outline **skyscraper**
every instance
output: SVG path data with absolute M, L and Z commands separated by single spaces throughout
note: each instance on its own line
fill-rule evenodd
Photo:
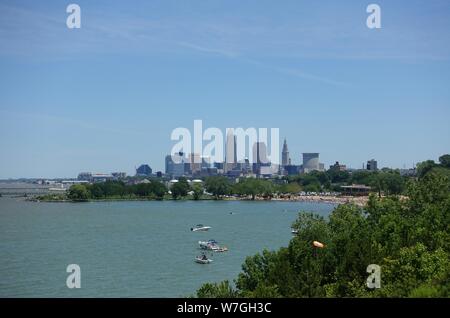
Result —
M 168 155 L 166 156 L 165 165 L 166 174 L 176 177 L 182 176 L 188 174 L 188 173 L 190 169 L 190 161 L 186 158 L 184 153 L 183 152 L 179 152 L 172 155 Z
M 226 142 L 225 164 L 225 172 L 227 172 L 232 170 L 236 167 L 237 163 L 237 140 L 236 136 L 233 131 L 233 130 L 229 129 L 227 133 Z
M 263 166 L 267 166 L 266 167 L 271 165 L 268 158 L 267 153 L 267 145 L 263 142 L 256 142 L 253 146 L 253 159 L 252 157 L 253 165 L 253 173 L 258 174 L 259 176 L 262 165 Z
M 376 171 L 378 170 L 377 165 L 377 161 L 374 159 L 370 159 L 372 160 L 367 161 L 367 165 L 366 166 L 367 170 L 372 171 Z
M 285 166 L 290 165 L 289 151 L 288 148 L 287 143 L 285 138 L 282 150 L 282 166 Z
M 318 171 L 320 170 L 319 157 L 319 153 L 303 153 L 303 164 L 302 169 L 304 173 L 308 173 L 312 171 Z

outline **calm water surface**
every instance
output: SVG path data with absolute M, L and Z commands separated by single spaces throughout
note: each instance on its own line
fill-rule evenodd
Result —
M 98 202 L 90 203 L 40 203 L 26 202 L 21 199 L 2 197 L 0 201 L 0 297 L 174 297 L 191 295 L 205 282 L 216 282 L 226 279 L 233 280 L 241 270 L 241 265 L 247 256 L 255 254 L 265 248 L 272 250 L 288 245 L 291 238 L 290 227 L 300 210 L 312 211 L 324 216 L 328 215 L 335 206 L 327 204 L 291 202 L 193 201 Z M 228 247 L 230 252 L 213 254 L 214 263 L 207 265 L 194 263 L 194 257 L 200 253 L 197 241 L 211 238 Z M 70 289 L 66 288 L 66 266 L 73 263 L 81 266 L 81 289 Z M 212 227 L 209 232 L 191 232 L 189 228 L 199 222 Z

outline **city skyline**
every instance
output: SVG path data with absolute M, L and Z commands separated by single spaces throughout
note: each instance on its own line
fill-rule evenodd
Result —
M 447 84 L 450 79 L 450 44 L 448 39 L 450 3 L 446 1 L 377 1 L 382 10 L 382 28 L 373 30 L 366 27 L 367 3 L 324 1 L 318 2 L 286 1 L 281 5 L 274 1 L 220 1 L 184 3 L 172 1 L 135 1 L 132 7 L 125 2 L 95 1 L 77 1 L 81 9 L 81 29 L 70 29 L 66 25 L 66 4 L 58 1 L 41 2 L 21 0 L 15 1 L 5 0 L 0 3 L 2 14 L 0 21 L 0 87 L 0 179 L 27 177 L 34 178 L 74 177 L 81 171 L 113 172 L 121 170 L 133 175 L 135 166 L 147 162 L 154 171 L 165 171 L 165 157 L 173 145 L 169 134 L 177 127 L 189 127 L 195 119 L 203 119 L 207 126 L 220 128 L 223 132 L 228 127 L 280 127 L 280 138 L 287 137 L 292 164 L 299 164 L 303 152 L 318 152 L 325 168 L 337 161 L 357 170 L 371 158 L 377 159 L 379 167 L 410 168 L 417 162 L 436 159 L 450 150 L 450 92 Z

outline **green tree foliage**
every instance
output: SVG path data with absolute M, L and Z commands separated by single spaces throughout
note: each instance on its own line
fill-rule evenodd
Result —
M 183 197 L 187 195 L 190 188 L 189 184 L 186 179 L 187 178 L 179 178 L 178 182 L 174 183 L 171 188 L 172 196 L 175 200 L 180 197 Z
M 74 193 L 71 193 L 76 190 L 79 193 L 83 187 L 87 192 L 83 194 L 84 200 L 95 199 L 122 198 L 132 198 L 136 197 L 162 199 L 166 193 L 167 189 L 164 184 L 158 181 L 154 181 L 147 183 L 142 183 L 134 185 L 126 185 L 120 181 L 105 181 L 107 182 L 95 183 L 93 184 L 72 186 L 69 191 L 68 196 L 69 199 L 79 201 L 79 194 Z M 71 191 L 74 186 L 74 191 Z
M 383 193 L 386 195 L 396 195 L 400 194 L 404 191 L 405 187 L 405 180 L 398 171 L 392 171 L 388 170 L 386 171 L 377 173 L 373 173 L 370 179 L 369 184 L 375 190 L 379 193 L 379 197 Z
M 446 154 L 444 155 L 443 155 L 439 157 L 439 161 L 441 165 L 442 166 L 446 168 L 450 168 L 450 154 Z
M 417 164 L 417 174 L 419 178 L 421 178 L 423 177 L 430 171 L 435 167 L 436 167 L 436 163 L 432 160 L 428 160 Z
M 284 184 L 279 187 L 279 192 L 282 193 L 287 193 L 296 194 L 302 191 L 302 187 L 296 182 L 291 182 Z
M 326 172 L 331 183 L 336 183 L 343 184 L 348 183 L 348 182 L 350 179 L 350 173 L 347 171 L 342 171 L 335 169 L 331 169 Z
M 229 281 L 222 281 L 224 282 L 216 283 L 207 283 L 202 286 L 197 292 L 198 297 L 205 298 L 233 298 L 237 297 L 237 294 L 230 284 Z
M 202 184 L 198 183 L 194 183 L 191 188 L 192 192 L 193 192 L 193 196 L 194 200 L 199 200 L 203 194 L 204 190 Z
M 272 196 L 275 189 L 274 185 L 270 181 L 261 179 L 251 178 L 246 178 L 237 183 L 234 188 L 233 192 L 239 195 L 244 196 L 251 196 L 251 200 L 255 200 L 256 196 L 261 196 L 268 197 Z
M 301 213 L 293 226 L 299 232 L 290 242 L 287 248 L 282 248 L 277 251 L 266 251 L 247 258 L 236 281 L 236 288 L 226 292 L 239 297 L 449 297 L 450 256 L 450 179 L 444 174 L 440 174 L 433 170 L 418 180 L 411 180 L 406 186 L 407 199 L 401 199 L 397 196 L 379 197 L 372 195 L 366 207 L 362 208 L 350 204 L 338 206 L 327 219 L 308 213 Z M 366 283 L 368 275 L 366 271 L 369 264 L 377 264 L 381 266 L 381 289 L 367 289 Z M 372 176 L 383 175 L 380 189 L 388 193 L 400 192 L 397 186 L 391 186 L 388 182 L 396 183 L 399 176 L 390 170 Z M 208 295 L 212 297 L 223 294 L 216 292 L 205 293 L 205 290 L 216 290 L 209 285 L 199 291 L 198 296 Z M 325 248 L 315 248 L 311 242 L 318 241 L 324 243 Z
M 76 184 L 71 186 L 68 192 L 68 198 L 74 201 L 86 201 L 89 199 L 90 195 L 90 194 L 85 185 L 80 184 Z
M 218 199 L 223 196 L 226 195 L 230 194 L 231 187 L 227 178 L 223 176 L 215 176 L 211 177 L 207 177 L 205 181 L 205 185 L 206 191 L 214 195 L 216 199 Z

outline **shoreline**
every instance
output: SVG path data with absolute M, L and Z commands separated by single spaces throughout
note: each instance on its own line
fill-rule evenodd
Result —
M 115 198 L 93 199 L 82 201 L 77 201 L 62 199 L 56 199 L 50 200 L 24 197 L 26 201 L 40 203 L 40 202 L 51 203 L 67 203 L 100 202 L 118 202 L 149 201 L 244 201 L 267 202 L 308 202 L 332 204 L 354 204 L 361 207 L 365 206 L 369 200 L 369 196 L 360 196 L 356 197 L 350 196 L 332 196 L 310 195 L 304 196 L 274 197 L 271 198 L 257 197 L 253 200 L 249 197 L 225 197 L 217 200 L 213 198 L 202 198 L 198 200 L 195 200 L 191 198 L 174 200 L 166 198 L 161 200 L 148 198 Z

